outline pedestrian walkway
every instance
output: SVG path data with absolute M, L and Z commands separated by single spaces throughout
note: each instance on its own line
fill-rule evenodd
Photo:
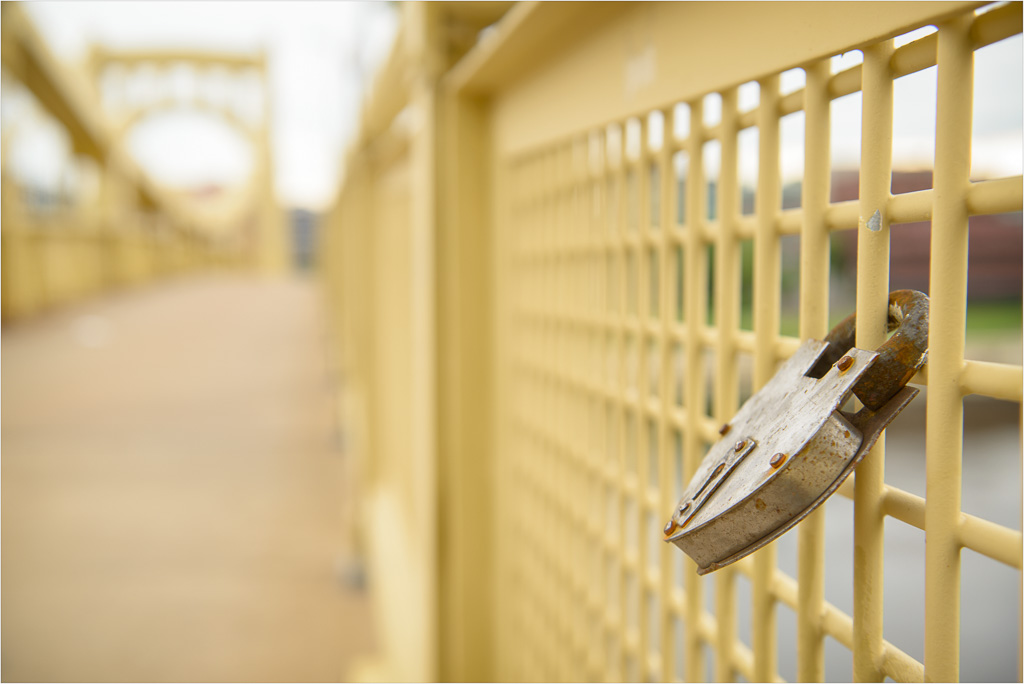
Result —
M 2 677 L 4 681 L 342 681 L 353 658 L 372 648 L 367 598 L 339 582 L 337 568 L 345 547 L 343 457 L 338 448 L 332 394 L 326 377 L 324 337 L 315 282 L 298 280 L 262 280 L 226 275 L 185 280 L 108 297 L 3 329 L 2 340 Z

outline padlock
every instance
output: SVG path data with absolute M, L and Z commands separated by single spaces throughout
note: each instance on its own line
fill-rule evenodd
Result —
M 900 289 L 889 296 L 888 331 L 897 330 L 876 352 L 854 348 L 855 313 L 839 324 L 821 341 L 808 339 L 765 386 L 744 403 L 735 417 L 720 430 L 722 438 L 707 452 L 664 530 L 664 541 L 674 543 L 697 563 L 700 576 L 731 564 L 770 543 L 797 524 L 835 492 L 873 446 L 882 431 L 919 392 L 906 384 L 926 361 L 928 333 L 928 298 L 922 292 Z M 841 410 L 852 392 L 865 406 L 852 414 Z

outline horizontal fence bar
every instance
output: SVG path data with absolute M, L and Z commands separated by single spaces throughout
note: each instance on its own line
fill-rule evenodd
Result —
M 975 394 L 1004 400 L 1022 402 L 1022 383 L 1024 383 L 1024 371 L 1023 367 L 999 363 L 969 360 L 965 362 L 959 378 L 960 390 L 965 394 Z
M 925 677 L 924 664 L 908 655 L 888 642 L 884 642 L 880 668 L 884 674 L 896 681 L 903 682 L 923 682 Z
M 1024 542 L 1020 531 L 1010 529 L 997 524 L 965 513 L 961 513 L 959 528 L 959 537 L 961 545 L 988 557 L 1001 562 L 1017 569 L 1021 569 L 1022 553 L 1024 553 Z
M 1024 177 L 1020 176 L 1016 177 L 988 180 L 971 183 L 967 193 L 967 205 L 969 214 L 974 215 L 993 214 L 1020 211 L 1024 200 Z

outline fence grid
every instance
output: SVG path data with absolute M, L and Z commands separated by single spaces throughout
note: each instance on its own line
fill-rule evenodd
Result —
M 896 3 L 878 17 L 851 3 L 815 3 L 744 4 L 748 22 L 715 3 L 515 3 L 501 19 L 476 17 L 470 3 L 411 3 L 395 50 L 374 89 L 324 245 L 348 405 L 346 417 L 363 477 L 363 534 L 384 623 L 379 677 L 404 679 L 590 681 L 823 680 L 836 649 L 849 656 L 854 680 L 956 680 L 960 673 L 960 554 L 965 547 L 1020 574 L 1022 531 L 962 511 L 963 401 L 970 394 L 1021 403 L 1022 366 L 965 357 L 967 238 L 970 217 L 1021 211 L 1023 177 L 970 180 L 975 52 L 1021 33 L 1021 3 Z M 833 251 L 856 238 L 856 300 L 859 347 L 874 348 L 884 339 L 893 237 L 913 223 L 930 222 L 931 352 L 915 379 L 925 403 L 926 498 L 886 481 L 884 436 L 833 500 L 799 524 L 795 566 L 776 544 L 703 578 L 684 554 L 662 542 L 662 525 L 721 427 L 808 337 L 821 338 L 851 305 L 834 305 Z M 929 69 L 938 85 L 933 183 L 928 189 L 900 192 L 893 188 L 895 81 Z M 892 518 L 926 534 L 923 657 L 884 628 L 885 529 Z M 826 579 L 838 569 L 826 553 L 827 523 L 839 505 L 853 514 L 850 609 L 826 595 Z M 832 187 L 836 138 L 860 139 L 857 193 Z M 390 432 L 411 424 L 436 437 L 400 444 Z M 375 502 L 393 501 L 399 526 L 381 523 Z M 410 548 L 401 571 L 385 562 L 389 546 Z M 859 130 L 843 131 L 842 111 L 857 109 Z M 491 22 L 494 26 L 465 53 L 465 36 Z M 406 197 L 400 206 L 379 193 L 384 184 Z M 772 30 L 781 27 L 804 40 L 780 41 Z M 800 165 L 798 200 L 789 182 Z M 803 31 L 820 19 L 832 31 Z
M 507 160 L 512 258 L 509 269 L 512 389 L 508 419 L 514 440 L 502 453 L 505 535 L 499 549 L 503 589 L 516 597 L 508 622 L 501 669 L 514 679 L 778 680 L 775 612 L 779 603 L 796 611 L 799 647 L 798 679 L 822 681 L 826 636 L 852 650 L 856 680 L 956 679 L 959 675 L 959 551 L 966 547 L 1020 569 L 1021 533 L 965 514 L 960 510 L 962 399 L 967 392 L 1020 401 L 1021 367 L 964 360 L 968 216 L 1020 209 L 1021 177 L 970 182 L 972 51 L 1020 31 L 1019 4 L 981 13 L 967 12 L 940 24 L 935 32 L 897 48 L 891 39 L 862 47 L 864 62 L 833 75 L 830 57 L 804 66 L 804 88 L 782 95 L 779 74 L 761 78 L 757 107 L 740 112 L 737 87 L 722 90 L 719 121 L 705 124 L 703 97 L 595 127 Z M 773 545 L 714 575 L 713 590 L 676 548 L 661 544 L 658 532 L 706 450 L 741 404 L 741 357 L 752 356 L 752 388 L 762 387 L 803 338 L 822 338 L 828 329 L 830 233 L 858 230 L 858 347 L 875 348 L 884 340 L 887 311 L 890 225 L 932 220 L 931 349 L 927 367 L 913 381 L 930 388 L 927 397 L 928 500 L 885 484 L 883 438 L 840 491 L 855 503 L 854 613 L 850 616 L 824 600 L 824 508 L 800 525 L 797 578 L 778 570 Z M 884 524 L 887 515 L 927 531 L 925 660 L 922 664 L 883 638 L 882 591 Z M 891 196 L 894 79 L 937 65 L 939 82 L 934 189 Z M 830 202 L 830 102 L 856 92 L 862 93 L 860 199 Z M 806 121 L 801 205 L 782 211 L 780 119 L 801 111 Z M 780 239 L 799 235 L 799 338 L 780 335 Z M 743 214 L 738 160 L 740 131 L 757 129 L 758 171 L 754 214 Z M 753 331 L 741 329 L 741 248 L 753 241 Z M 751 586 L 751 644 L 737 637 L 737 584 L 743 577 Z M 689 122 L 686 137 L 674 136 L 679 119 Z M 878 210 L 880 230 L 866 223 Z

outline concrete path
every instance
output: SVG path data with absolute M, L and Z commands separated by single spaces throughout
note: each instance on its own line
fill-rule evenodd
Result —
M 314 282 L 293 280 L 263 281 L 225 275 L 182 280 L 105 298 L 4 329 L 2 339 L 2 677 L 4 681 L 342 681 L 353 657 L 371 648 L 367 599 L 338 582 L 336 567 L 345 545 L 343 459 L 336 446 L 332 399 L 325 371 L 324 335 Z

